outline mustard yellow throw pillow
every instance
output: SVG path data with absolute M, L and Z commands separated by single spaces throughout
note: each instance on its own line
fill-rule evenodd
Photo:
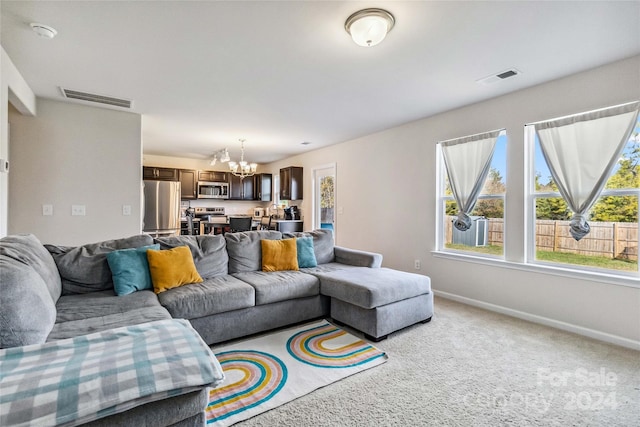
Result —
M 297 258 L 297 247 L 295 238 L 279 240 L 261 240 L 262 258 L 262 271 L 268 272 L 270 271 L 299 270 Z
M 196 269 L 190 249 L 186 246 L 181 246 L 168 250 L 147 250 L 147 257 L 154 290 L 156 294 L 163 292 L 169 289 L 192 283 L 199 283 L 203 281 Z

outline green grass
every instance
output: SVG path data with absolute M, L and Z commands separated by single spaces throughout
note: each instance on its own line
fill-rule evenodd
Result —
M 637 261 L 629 260 L 613 259 L 602 257 L 550 251 L 536 251 L 536 259 L 540 261 L 587 266 L 605 269 L 628 271 L 638 271 L 638 265 Z M 446 244 L 446 248 L 450 249 L 487 254 L 494 255 L 503 255 L 503 247 L 495 245 L 482 246 L 474 247 L 461 244 Z
M 606 257 L 591 256 L 569 253 L 546 251 L 536 251 L 536 259 L 540 261 L 544 261 L 569 264 L 588 266 L 592 267 L 608 269 L 628 271 L 638 271 L 638 266 L 637 261 L 605 258 Z
M 469 251 L 486 254 L 495 255 L 503 255 L 503 247 L 498 245 L 476 246 L 478 247 L 469 246 L 462 244 L 446 244 L 446 248 L 451 249 L 465 251 Z

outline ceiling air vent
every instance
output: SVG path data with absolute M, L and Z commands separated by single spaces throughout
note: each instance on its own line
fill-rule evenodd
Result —
M 521 74 L 516 68 L 512 68 L 490 76 L 480 79 L 476 80 L 477 83 L 484 85 L 488 85 L 499 82 L 508 78 Z
M 132 106 L 132 101 L 130 100 L 95 94 L 59 87 L 65 98 L 88 102 L 101 104 L 110 106 L 130 109 Z

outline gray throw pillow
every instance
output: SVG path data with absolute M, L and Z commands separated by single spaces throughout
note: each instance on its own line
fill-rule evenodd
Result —
M 227 251 L 229 256 L 229 274 L 244 272 L 257 271 L 262 269 L 262 250 L 260 241 L 264 239 L 271 240 L 280 240 L 283 234 L 278 231 L 252 231 L 248 232 L 225 233 Z
M 12 235 L 0 239 L 0 255 L 8 257 L 31 267 L 40 275 L 43 280 L 54 303 L 58 300 L 62 292 L 61 278 L 53 258 L 36 236 L 30 234 L 25 235 Z
M 153 244 L 153 238 L 148 235 L 139 235 L 131 237 L 111 240 L 74 247 L 50 245 L 44 245 L 53 257 L 60 273 L 62 281 L 63 295 L 79 294 L 113 289 L 112 274 L 107 261 L 106 254 L 115 250 L 131 248 L 136 248 Z
M 313 237 L 314 248 L 317 264 L 324 264 L 333 262 L 335 258 L 334 253 L 334 243 L 332 230 L 326 229 L 318 229 L 313 231 L 301 232 L 283 233 L 283 238 L 304 237 Z
M 205 279 L 224 275 L 228 274 L 228 266 L 229 258 L 227 253 L 225 239 L 223 235 L 186 236 L 177 236 L 156 238 L 155 242 L 160 244 L 161 249 L 170 249 L 181 246 L 188 246 L 192 254 L 196 268 L 201 277 Z
M 19 261 L 0 254 L 0 268 L 2 279 L 0 283 L 0 348 L 5 348 L 44 343 L 55 323 L 56 315 L 55 305 L 49 293 L 48 288 L 40 274 L 33 268 Z

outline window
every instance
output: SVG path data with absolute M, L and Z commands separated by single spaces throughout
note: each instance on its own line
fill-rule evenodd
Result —
M 540 140 L 533 125 L 525 126 L 525 140 L 530 154 L 528 210 L 528 236 L 527 260 L 531 263 L 618 275 L 638 276 L 638 213 L 640 190 L 640 121 L 631 115 L 634 125 L 630 125 L 631 136 L 626 138 L 627 133 L 621 132 L 621 155 L 614 151 L 612 171 L 603 175 L 604 187 L 592 206 L 584 216 L 591 230 L 577 241 L 571 232 L 571 221 L 574 214 L 563 197 L 545 159 Z M 584 169 L 594 164 L 579 155 L 564 160 L 574 162 L 567 170 L 578 165 L 581 171 L 596 177 L 599 171 Z M 590 150 L 586 139 L 577 138 L 578 147 L 584 150 Z M 571 179 L 571 173 L 564 173 L 562 179 Z M 617 142 L 611 141 L 612 146 Z
M 504 130 L 496 131 L 497 137 L 485 180 L 478 184 L 481 188 L 474 207 L 470 213 L 471 227 L 465 231 L 461 231 L 454 226 L 454 222 L 460 209 L 452 190 L 444 157 L 442 143 L 438 143 L 438 199 L 437 234 L 438 238 L 437 249 L 441 251 L 465 253 L 475 255 L 495 257 L 504 257 L 504 212 L 506 165 L 506 135 Z

